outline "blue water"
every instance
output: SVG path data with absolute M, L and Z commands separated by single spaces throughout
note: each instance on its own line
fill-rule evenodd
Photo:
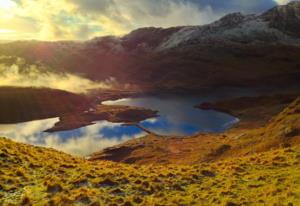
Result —
M 186 97 L 178 98 L 178 96 L 165 96 L 161 97 L 153 96 L 149 96 L 147 97 L 134 98 L 115 100 L 117 101 L 109 101 L 103 102 L 103 104 L 112 105 L 121 105 L 142 107 L 158 111 L 159 117 L 146 120 L 140 123 L 140 125 L 153 132 L 162 135 L 173 135 L 177 136 L 184 135 L 192 135 L 196 133 L 203 132 L 222 132 L 228 129 L 234 124 L 238 122 L 238 119 L 234 117 L 227 114 L 215 111 L 209 110 L 203 110 L 193 107 L 207 100 L 208 99 L 203 98 L 187 96 Z
M 113 123 L 106 121 L 101 121 L 97 122 L 93 125 L 74 130 L 51 133 L 42 132 L 53 127 L 55 123 L 60 120 L 57 118 L 48 119 L 7 125 L 0 125 L 0 136 L 8 137 L 16 141 L 41 146 L 54 148 L 74 155 L 85 156 L 105 148 L 117 145 L 134 138 L 139 138 L 147 134 L 136 126 L 125 126 L 121 123 Z M 139 124 L 155 133 L 162 135 L 173 135 L 177 136 L 186 135 L 192 135 L 201 132 L 222 132 L 230 127 L 238 121 L 236 118 L 226 114 L 214 111 L 205 111 L 193 107 L 201 102 L 215 100 L 208 95 L 208 97 L 177 96 L 163 95 L 165 96 L 151 96 L 103 102 L 103 104 L 136 106 L 156 110 L 158 111 L 159 117 L 147 119 Z
M 133 138 L 141 137 L 145 135 L 143 131 L 134 126 L 124 126 L 118 123 L 111 123 L 107 121 L 101 121 L 97 122 L 93 125 L 74 130 L 52 133 L 42 132 L 54 126 L 55 123 L 59 121 L 58 117 L 53 119 L 49 119 L 33 121 L 22 123 L 14 124 L 0 125 L 0 136 L 5 136 L 15 141 L 40 146 L 48 147 L 57 149 L 73 155 L 85 156 L 98 151 L 102 149 L 120 144 Z

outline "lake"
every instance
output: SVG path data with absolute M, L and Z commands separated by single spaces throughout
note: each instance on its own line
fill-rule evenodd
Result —
M 16 141 L 35 145 L 49 147 L 57 149 L 73 155 L 85 156 L 102 149 L 120 144 L 133 138 L 137 138 L 147 135 L 144 131 L 135 126 L 126 126 L 121 123 L 113 123 L 106 121 L 101 121 L 97 122 L 93 125 L 74 130 L 60 132 L 48 133 L 44 131 L 52 127 L 60 119 L 56 118 L 13 124 L 4 124 L 0 125 L 0 136 L 8 137 Z M 161 135 L 172 135 L 176 136 L 191 135 L 201 132 L 223 132 L 239 121 L 238 119 L 227 114 L 215 111 L 207 111 L 198 109 L 193 106 L 206 101 L 210 101 L 223 98 L 223 96 L 212 97 L 208 95 L 207 97 L 184 96 L 164 95 L 158 96 L 149 96 L 133 98 L 121 99 L 113 101 L 106 101 L 102 104 L 111 105 L 122 105 L 142 107 L 158 111 L 159 117 L 148 119 L 140 123 L 140 125 L 154 133 Z
M 140 125 L 156 134 L 165 135 L 172 135 L 176 136 L 191 135 L 201 132 L 222 132 L 228 129 L 234 124 L 238 122 L 238 119 L 227 114 L 211 110 L 202 110 L 194 107 L 194 106 L 209 99 L 206 98 L 202 98 L 190 96 L 186 96 L 182 97 L 165 95 L 166 96 L 152 96 L 122 99 L 114 101 L 106 101 L 102 104 L 111 105 L 120 105 L 142 107 L 158 111 L 159 117 L 148 119 L 140 123 Z

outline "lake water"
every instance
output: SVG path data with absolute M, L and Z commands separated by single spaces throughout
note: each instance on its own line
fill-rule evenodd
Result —
M 201 132 L 216 132 L 214 133 L 223 132 L 239 121 L 238 119 L 227 114 L 211 110 L 203 110 L 193 107 L 200 103 L 204 102 L 210 98 L 202 98 L 190 96 L 179 97 L 177 96 L 164 96 L 150 96 L 146 97 L 122 99 L 114 101 L 106 101 L 102 104 L 111 105 L 121 105 L 142 107 L 158 111 L 159 117 L 148 119 L 140 123 L 140 125 L 156 134 L 165 135 L 172 135 L 176 136 L 191 135 Z
M 42 120 L 32 121 L 23 123 L 0 125 L 0 136 L 7 137 L 15 141 L 41 146 L 54 148 L 61 151 L 74 155 L 85 156 L 102 149 L 122 143 L 130 139 L 144 136 L 146 134 L 141 130 L 134 126 L 122 126 L 122 124 L 103 121 L 97 122 L 93 125 L 74 130 L 52 133 L 42 132 L 52 127 L 60 119 L 56 118 Z
M 60 119 L 56 118 L 48 119 L 15 124 L 0 125 L 0 136 L 8 137 L 16 141 L 36 145 L 54 148 L 75 155 L 85 156 L 102 149 L 122 143 L 130 139 L 144 136 L 147 134 L 136 126 L 125 126 L 120 123 L 113 123 L 106 121 L 101 121 L 97 122 L 93 125 L 74 130 L 61 132 L 49 133 L 43 132 L 53 126 Z M 205 111 L 193 107 L 201 102 L 214 100 L 215 98 L 208 97 L 176 96 L 165 95 L 163 96 L 151 96 L 110 101 L 103 102 L 103 104 L 114 105 L 125 105 L 142 107 L 158 111 L 159 117 L 148 119 L 139 124 L 155 133 L 162 135 L 191 135 L 200 132 L 221 132 L 229 128 L 238 121 L 238 119 L 226 114 L 214 111 Z

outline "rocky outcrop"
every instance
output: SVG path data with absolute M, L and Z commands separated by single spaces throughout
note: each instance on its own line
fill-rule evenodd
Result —
M 279 6 L 274 8 L 269 11 L 265 12 L 262 16 L 262 18 L 269 22 L 270 27 L 275 28 L 281 31 L 289 34 L 299 38 L 300 36 L 300 2 L 298 2 L 294 1 L 285 6 Z

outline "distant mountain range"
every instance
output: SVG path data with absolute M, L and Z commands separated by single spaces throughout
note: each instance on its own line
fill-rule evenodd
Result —
M 129 45 L 129 48 L 138 48 L 136 47 L 158 51 L 165 51 L 169 49 L 182 49 L 189 46 L 196 45 L 201 46 L 219 44 L 244 44 L 267 43 L 275 44 L 276 43 L 287 45 L 300 45 L 300 2 L 293 2 L 285 6 L 278 6 L 260 15 L 244 15 L 241 13 L 233 13 L 225 16 L 214 23 L 202 26 L 189 26 L 167 29 L 147 28 L 139 29 L 120 39 L 120 43 L 125 43 L 125 47 Z M 120 46 L 124 47 L 124 44 Z
M 0 44 L 0 54 L 23 57 L 30 62 L 41 62 L 50 66 L 56 70 L 78 73 L 95 80 L 104 80 L 111 77 L 116 78 L 120 83 L 136 85 L 144 89 L 155 90 L 173 90 L 184 89 L 197 90 L 202 88 L 224 86 L 254 86 L 271 85 L 278 86 L 295 84 L 299 83 L 300 75 L 300 2 L 292 2 L 283 6 L 278 6 L 259 15 L 244 15 L 239 13 L 230 14 L 211 24 L 200 26 L 187 26 L 168 28 L 144 28 L 138 29 L 122 37 L 107 36 L 95 38 L 85 42 L 74 42 L 70 41 L 56 42 L 20 41 Z

